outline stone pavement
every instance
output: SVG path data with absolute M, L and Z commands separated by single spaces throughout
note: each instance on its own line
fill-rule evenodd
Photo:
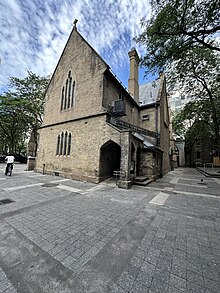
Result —
M 0 200 L 11 200 L 11 203 L 0 204 L 0 293 L 16 292 L 21 293 L 69 293 L 75 292 L 114 293 L 199 292 L 220 292 L 220 178 L 207 178 L 194 169 L 182 168 L 176 169 L 157 181 L 146 187 L 133 186 L 129 191 L 117 188 L 114 182 L 107 182 L 98 185 L 24 171 L 25 165 L 16 164 L 12 177 L 4 175 L 4 164 L 0 164 Z

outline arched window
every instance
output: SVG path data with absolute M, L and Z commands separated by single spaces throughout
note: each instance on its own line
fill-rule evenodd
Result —
M 63 108 L 64 104 L 63 106 L 64 100 L 64 85 L 62 89 L 61 100 L 61 110 L 63 110 Z
M 73 81 L 72 90 L 72 94 L 71 103 L 71 107 L 75 106 L 74 105 L 74 101 L 75 91 L 75 81 Z
M 68 86 L 68 78 L 66 81 L 65 94 L 64 107 L 65 110 L 67 106 L 67 100 Z
M 60 135 L 58 135 L 57 142 L 57 146 L 56 155 L 59 155 L 60 143 Z
M 70 155 L 71 145 L 71 133 L 69 133 L 68 140 L 68 144 L 67 155 Z
M 62 89 L 61 102 L 61 110 L 64 110 L 74 106 L 75 87 L 75 81 L 73 81 L 73 79 L 71 75 L 71 71 L 68 72 L 68 77 L 66 81 L 65 86 L 64 85 Z
M 68 134 L 66 130 L 64 140 L 64 146 L 63 155 L 66 155 L 67 147 L 67 142 Z
M 60 150 L 59 154 L 62 155 L 63 153 L 63 146 L 64 140 L 63 142 L 64 138 L 64 134 L 62 131 L 61 136 L 61 141 L 60 146 Z
M 69 80 L 69 84 L 68 99 L 67 108 L 71 107 L 70 106 L 71 98 L 72 82 L 72 77 L 70 77 Z
M 56 155 L 60 155 L 69 156 L 71 151 L 71 133 L 68 133 L 66 130 L 65 133 L 63 132 L 57 136 L 57 142 Z

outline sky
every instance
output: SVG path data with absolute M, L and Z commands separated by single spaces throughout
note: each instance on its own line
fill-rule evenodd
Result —
M 150 12 L 149 0 L 0 0 L 0 94 L 8 89 L 8 78 L 13 77 L 25 78 L 28 70 L 41 76 L 47 76 L 53 73 L 72 29 L 74 19 L 78 19 L 77 28 L 79 32 L 103 58 L 108 64 L 121 82 L 127 87 L 129 75 L 129 63 L 128 52 L 132 47 L 136 47 L 140 57 L 146 53 L 146 49 L 136 44 L 133 38 L 139 35 L 141 31 L 140 19 L 145 18 L 149 18 Z M 156 78 L 152 77 L 144 78 L 145 72 L 143 68 L 139 72 L 139 83 L 141 84 Z

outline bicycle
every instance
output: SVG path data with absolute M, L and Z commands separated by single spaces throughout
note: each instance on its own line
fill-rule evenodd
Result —
M 8 175 L 11 176 L 12 174 L 12 165 L 10 165 L 8 169 Z
M 13 165 L 14 164 L 9 164 L 8 169 L 6 166 L 7 170 L 6 168 L 7 172 L 6 175 L 12 176 L 10 175 L 12 175 Z

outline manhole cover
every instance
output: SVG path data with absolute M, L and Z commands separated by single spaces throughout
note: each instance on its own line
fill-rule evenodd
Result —
M 54 187 L 60 185 L 57 183 L 46 183 L 41 186 L 43 187 Z
M 8 204 L 14 202 L 13 200 L 9 199 L 4 199 L 0 200 L 0 205 L 4 204 Z

